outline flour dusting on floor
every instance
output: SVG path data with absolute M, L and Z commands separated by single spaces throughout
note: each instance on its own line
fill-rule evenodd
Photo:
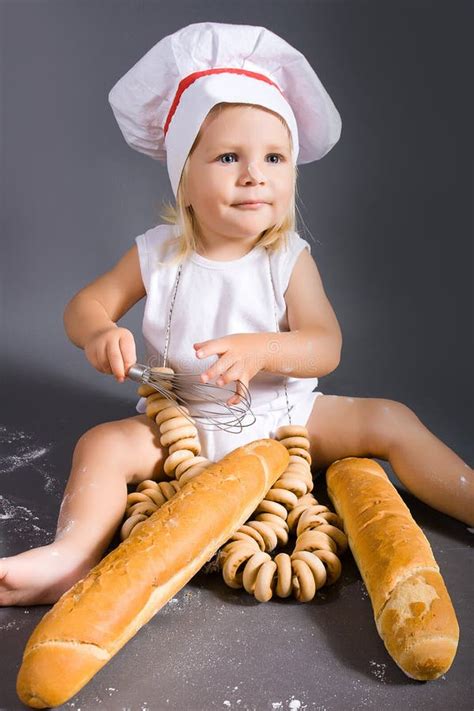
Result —
M 2 537 L 5 536 L 5 540 L 10 536 L 18 537 L 18 534 L 27 534 L 29 539 L 35 539 L 32 543 L 45 544 L 45 536 L 50 537 L 50 531 L 33 522 L 40 520 L 38 516 L 31 510 L 23 505 L 15 504 L 12 500 L 0 495 L 0 529 Z M 10 530 L 7 529 L 11 526 Z
M 32 469 L 38 472 L 44 480 L 44 490 L 50 493 L 55 493 L 58 483 L 56 479 L 50 472 L 52 465 L 49 461 L 44 462 L 40 461 L 51 451 L 53 444 L 50 442 L 45 444 L 41 444 L 35 440 L 33 435 L 21 430 L 9 430 L 5 425 L 0 425 L 0 447 L 2 452 L 0 470 L 0 474 L 7 474 L 22 468 Z
M 379 681 L 385 683 L 385 676 L 387 668 L 387 664 L 383 663 L 378 663 L 374 660 L 370 660 L 371 672 Z

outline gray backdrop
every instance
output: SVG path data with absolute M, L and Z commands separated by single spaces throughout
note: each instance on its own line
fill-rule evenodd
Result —
M 124 142 L 107 101 L 108 90 L 158 39 L 187 23 L 208 20 L 265 25 L 299 48 L 314 66 L 342 115 L 342 139 L 323 160 L 300 167 L 299 208 L 305 224 L 300 233 L 308 239 L 343 331 L 343 359 L 337 371 L 319 381 L 322 392 L 369 397 L 389 397 L 406 403 L 445 440 L 456 441 L 461 454 L 468 456 L 468 400 L 472 354 L 469 336 L 471 281 L 471 210 L 472 106 L 468 68 L 468 3 L 412 2 L 313 2 L 278 0 L 251 2 L 76 2 L 2 2 L 2 246 L 3 354 L 29 372 L 78 382 L 107 397 L 125 399 L 134 413 L 135 385 L 96 372 L 63 332 L 62 312 L 70 296 L 113 265 L 132 244 L 135 236 L 157 223 L 161 199 L 173 197 L 165 166 L 130 149 Z M 120 323 L 134 332 L 139 353 L 143 353 L 141 323 L 144 302 L 138 303 Z
M 64 334 L 62 315 L 67 301 L 86 284 L 112 266 L 141 233 L 157 223 L 161 200 L 173 197 L 165 167 L 127 147 L 106 99 L 111 86 L 160 38 L 189 23 L 205 20 L 265 25 L 300 49 L 314 66 L 343 117 L 342 139 L 322 161 L 300 167 L 301 235 L 308 239 L 344 334 L 342 361 L 336 372 L 319 381 L 323 393 L 398 399 L 412 408 L 428 427 L 466 460 L 472 462 L 472 266 L 471 162 L 472 158 L 472 88 L 471 15 L 466 2 L 257 0 L 185 2 L 181 0 L 0 1 L 1 276 L 2 358 L 0 525 L 0 557 L 52 542 L 75 442 L 94 423 L 135 415 L 136 385 L 97 373 Z M 454 603 L 461 630 L 460 647 L 451 671 L 436 682 L 422 684 L 409 680 L 389 657 L 375 629 L 370 602 L 355 562 L 347 552 L 338 584 L 320 591 L 310 606 L 278 599 L 261 606 L 243 591 L 230 591 L 219 576 L 196 575 L 67 706 L 92 710 L 208 711 L 212 709 L 344 711 L 369 707 L 391 711 L 414 709 L 472 709 L 472 603 L 467 583 L 472 536 L 462 524 L 429 508 L 406 492 L 385 463 L 386 470 L 428 538 Z M 1 709 L 24 709 L 16 697 L 15 681 L 25 643 L 46 609 L 40 606 L 0 609 L 2 674 Z M 140 357 L 143 301 L 120 322 L 134 332 Z M 313 494 L 329 505 L 323 477 L 318 477 Z

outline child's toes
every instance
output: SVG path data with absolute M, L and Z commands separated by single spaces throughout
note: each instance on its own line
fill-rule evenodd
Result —
M 7 558 L 1 558 L 0 561 L 0 587 L 2 584 L 3 580 L 6 576 L 7 572 L 7 567 L 4 562 Z

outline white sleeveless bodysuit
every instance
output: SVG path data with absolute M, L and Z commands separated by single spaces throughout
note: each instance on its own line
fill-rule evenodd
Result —
M 289 331 L 284 295 L 298 255 L 305 247 L 311 252 L 309 243 L 293 231 L 288 236 L 288 250 L 284 247 L 273 253 L 258 245 L 240 259 L 216 262 L 194 252 L 183 263 L 172 312 L 166 365 L 178 373 L 203 373 L 221 356 L 215 355 L 200 359 L 196 357 L 193 344 L 238 333 L 277 332 L 275 310 L 280 331 Z M 323 393 L 315 390 L 319 378 L 297 378 L 261 371 L 249 382 L 252 412 L 256 419 L 250 426 L 243 426 L 241 433 L 201 426 L 202 420 L 196 420 L 203 455 L 215 462 L 234 449 L 260 437 L 273 437 L 278 426 L 289 423 L 284 384 L 286 379 L 292 424 L 306 426 L 315 398 Z M 175 225 L 161 224 L 136 237 L 142 278 L 147 293 L 142 327 L 145 347 L 145 358 L 142 362 L 151 367 L 163 365 L 166 331 L 179 264 L 158 264 L 170 261 L 177 253 L 178 233 Z M 140 398 L 135 409 L 140 413 L 145 413 L 146 398 Z M 248 413 L 241 424 L 252 422 L 254 418 Z M 224 389 L 235 390 L 235 383 L 226 383 Z M 225 392 L 224 403 L 231 396 L 231 392 Z M 271 283 L 270 268 L 276 293 Z

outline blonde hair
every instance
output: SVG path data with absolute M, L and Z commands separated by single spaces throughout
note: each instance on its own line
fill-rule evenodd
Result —
M 197 250 L 197 236 L 201 235 L 199 223 L 191 207 L 187 207 L 185 199 L 190 157 L 193 153 L 202 135 L 203 127 L 202 125 L 190 150 L 183 168 L 177 192 L 175 205 L 167 201 L 163 203 L 159 217 L 169 224 L 176 225 L 180 233 L 169 242 L 178 242 L 178 249 L 175 258 L 168 262 L 157 262 L 169 265 L 184 261 L 192 252 Z M 283 243 L 287 247 L 287 237 L 288 233 L 296 230 L 297 167 L 295 163 L 293 174 L 293 188 L 289 208 L 281 220 L 276 224 L 262 232 L 257 243 L 260 246 L 268 247 L 270 251 L 276 251 L 281 248 Z M 215 105 L 209 112 L 205 120 L 210 119 L 219 114 L 228 107 L 236 107 L 257 108 L 273 113 L 287 130 L 291 149 L 293 151 L 292 137 L 287 124 L 283 117 L 264 107 L 253 104 L 221 102 Z

